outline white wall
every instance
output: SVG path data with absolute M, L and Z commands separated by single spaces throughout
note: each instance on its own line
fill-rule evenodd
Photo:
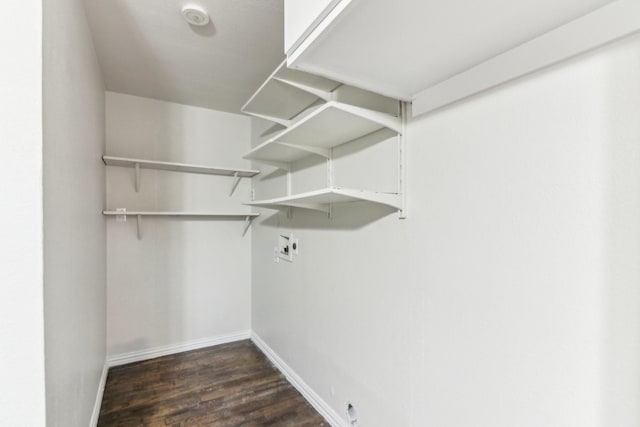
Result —
M 332 221 L 320 214 L 296 209 L 292 220 L 267 209 L 254 231 L 252 329 L 334 409 L 343 415 L 348 400 L 356 406 L 362 426 L 556 426 L 607 427 L 640 425 L 640 317 L 640 221 L 640 123 L 636 118 L 640 99 L 640 37 L 635 37 L 415 120 L 408 127 L 409 218 L 402 220 L 385 208 L 357 205 L 336 207 Z M 300 240 L 300 254 L 293 263 L 274 263 L 273 250 L 278 230 L 293 231 Z M 255 179 L 258 193 L 274 192 L 282 177 Z M 362 162 L 362 173 L 387 160 L 381 153 L 377 163 Z M 295 173 L 300 186 L 313 185 L 312 178 Z
M 98 391 L 106 355 L 106 248 L 105 221 L 101 214 L 105 200 L 105 171 L 101 159 L 105 147 L 104 86 L 85 15 L 84 4 L 81 0 L 65 0 L 44 3 L 44 251 L 47 426 L 89 426 Z
M 2 54 L 0 74 L 0 158 L 3 162 L 0 172 L 0 195 L 2 193 L 0 215 L 0 347 L 0 418 L 3 424 L 14 425 L 45 426 L 44 341 L 43 318 L 42 265 L 42 58 L 42 1 L 28 0 L 3 5 L 3 12 L 8 16 L 30 16 L 29 20 L 7 19 L 0 28 L 0 50 Z
M 250 281 L 251 233 L 241 236 L 244 221 L 234 220 L 153 219 L 143 218 L 143 240 L 137 240 L 135 218 L 129 218 L 126 223 L 117 223 L 111 218 L 107 224 L 108 338 L 108 355 L 115 356 L 213 338 L 246 331 L 250 328 Z M 250 146 L 250 118 L 238 115 L 107 92 L 107 151 L 108 155 L 189 163 L 232 168 L 248 168 L 250 163 L 240 158 Z M 132 168 L 107 167 L 107 206 L 111 209 L 145 210 L 250 212 L 249 208 L 240 204 L 249 199 L 250 181 L 244 178 L 230 198 L 229 194 L 233 177 L 181 173 L 142 169 L 140 193 L 134 191 L 134 172 Z

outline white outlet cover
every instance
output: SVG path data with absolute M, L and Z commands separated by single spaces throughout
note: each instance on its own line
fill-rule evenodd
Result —
M 280 232 L 278 236 L 277 249 L 277 256 L 281 259 L 285 260 L 289 262 L 293 262 L 293 252 L 292 245 L 294 240 L 292 234 L 288 232 Z

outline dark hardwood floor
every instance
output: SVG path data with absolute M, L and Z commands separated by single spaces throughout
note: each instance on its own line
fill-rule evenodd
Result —
M 251 341 L 247 340 L 173 355 L 111 368 L 109 371 L 98 423 L 98 427 L 115 426 L 217 426 L 221 427 L 242 426 L 330 426 L 286 380 Z

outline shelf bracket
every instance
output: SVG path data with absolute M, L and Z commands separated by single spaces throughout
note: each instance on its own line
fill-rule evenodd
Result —
M 402 118 L 391 116 L 387 114 L 348 104 L 343 104 L 340 108 L 344 111 L 349 113 L 366 119 L 388 128 L 398 133 L 402 133 L 403 129 Z
M 293 215 L 293 207 L 289 206 L 288 206 L 286 210 L 286 216 L 288 220 L 292 219 Z
M 291 126 L 293 120 L 289 120 L 276 117 L 248 111 L 243 110 L 244 113 L 260 118 L 277 123 L 287 128 Z
M 298 144 L 283 142 L 276 142 L 275 144 L 299 150 L 303 152 L 307 152 L 321 156 L 325 158 L 330 158 L 330 149 L 320 147 L 300 145 Z
M 135 191 L 138 192 L 139 192 L 140 186 L 140 164 L 136 162 L 135 165 Z
M 138 215 L 136 216 L 137 220 L 137 236 L 138 240 L 142 240 L 142 215 Z
M 234 178 L 231 188 L 229 196 L 232 196 L 241 179 L 238 172 L 235 172 L 233 176 Z
M 401 207 L 399 210 L 399 219 L 407 219 L 407 213 L 406 197 L 407 189 L 407 144 L 406 129 L 408 113 L 408 103 L 400 101 L 400 107 L 401 131 L 398 136 L 399 140 L 399 188 Z
M 303 91 L 311 94 L 325 101 L 330 101 L 332 93 L 330 92 L 315 88 L 311 86 L 303 84 L 287 79 L 279 77 L 273 77 L 274 80 L 296 88 Z
M 329 219 L 333 219 L 333 204 L 329 204 L 328 206 L 328 210 L 327 214 Z
M 243 238 L 245 236 L 248 230 L 252 223 L 252 219 L 250 216 L 246 216 L 245 218 L 243 230 L 242 235 Z
M 263 159 L 255 159 L 260 162 L 277 168 L 286 171 L 290 171 L 291 168 L 290 163 Z

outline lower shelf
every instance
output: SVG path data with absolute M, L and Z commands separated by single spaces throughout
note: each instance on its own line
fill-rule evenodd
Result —
M 320 211 L 325 212 L 330 212 L 330 205 L 338 203 L 344 203 L 362 201 L 389 206 L 401 210 L 402 208 L 402 199 L 401 195 L 393 193 L 384 193 L 350 189 L 345 189 L 338 187 L 333 187 L 324 189 L 267 200 L 262 200 L 245 203 L 246 205 L 263 207 L 275 209 L 283 207 L 295 207 Z
M 151 216 L 186 217 L 200 217 L 223 218 L 244 218 L 248 217 L 252 218 L 260 215 L 257 213 L 231 213 L 209 212 L 181 212 L 159 211 L 108 211 L 106 210 L 101 213 L 106 216 Z
M 244 236 L 251 224 L 252 220 L 260 215 L 259 213 L 237 213 L 215 212 L 182 212 L 160 211 L 135 211 L 117 210 L 113 211 L 105 210 L 101 213 L 106 216 L 114 216 L 125 221 L 127 216 L 135 216 L 137 221 L 137 234 L 139 241 L 142 237 L 142 216 L 163 217 L 181 217 L 219 219 L 244 219 L 245 223 L 242 234 Z

